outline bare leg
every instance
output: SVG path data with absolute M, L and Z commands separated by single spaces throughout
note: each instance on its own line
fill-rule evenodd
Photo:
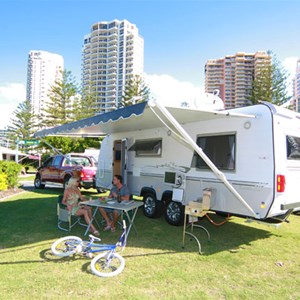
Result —
M 113 220 L 111 226 L 113 228 L 115 228 L 115 224 L 116 224 L 119 217 L 119 215 L 117 211 L 114 211 L 113 214 Z
M 82 216 L 83 215 L 85 220 L 87 224 L 90 224 L 91 220 L 91 218 L 90 218 L 87 210 L 85 209 L 80 208 L 77 212 L 76 214 L 79 216 Z M 96 229 L 92 223 L 90 227 L 92 230 L 93 233 L 94 231 L 95 233 Z
M 105 219 L 107 226 L 110 226 L 111 224 L 111 222 L 108 216 L 106 211 L 102 208 L 99 208 L 99 210 L 103 218 Z
M 85 207 L 86 211 L 87 210 L 89 218 L 92 219 L 92 209 L 89 207 Z

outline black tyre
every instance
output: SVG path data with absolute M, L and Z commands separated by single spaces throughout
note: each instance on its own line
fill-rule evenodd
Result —
M 160 216 L 162 212 L 162 202 L 157 200 L 154 194 L 150 193 L 143 195 L 143 198 L 144 204 L 143 209 L 144 215 L 150 218 L 156 218 Z
M 34 181 L 34 185 L 36 189 L 43 189 L 45 188 L 45 184 L 42 183 L 41 176 L 38 174 L 37 174 Z
M 168 223 L 172 225 L 178 226 L 183 224 L 184 218 L 184 208 L 181 203 L 173 201 L 170 201 L 167 206 L 166 209 L 165 214 L 165 218 Z

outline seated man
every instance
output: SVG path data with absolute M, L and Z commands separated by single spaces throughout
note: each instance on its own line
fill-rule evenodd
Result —
M 119 202 L 124 201 L 128 201 L 130 196 L 130 194 L 129 190 L 127 186 L 122 184 L 122 176 L 120 175 L 115 175 L 113 178 L 113 185 L 114 185 L 108 197 L 111 198 L 118 200 Z M 106 222 L 106 227 L 104 228 L 104 232 L 110 229 L 113 233 L 115 230 L 115 225 L 119 216 L 122 212 L 119 210 L 115 210 L 107 208 L 99 208 L 99 210 Z M 111 211 L 113 214 L 113 220 L 111 221 L 108 215 Z

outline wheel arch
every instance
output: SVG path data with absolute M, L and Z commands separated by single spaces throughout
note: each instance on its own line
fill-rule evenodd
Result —
M 162 195 L 162 199 L 161 199 L 165 206 L 168 205 L 169 202 L 172 201 L 173 192 L 170 190 L 165 190 Z
M 157 195 L 155 189 L 150 187 L 143 187 L 141 190 L 140 194 L 141 196 L 145 196 L 146 194 L 150 193 L 154 195 L 156 200 L 157 200 Z

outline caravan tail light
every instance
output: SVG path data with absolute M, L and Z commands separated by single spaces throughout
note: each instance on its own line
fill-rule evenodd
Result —
M 284 192 L 285 188 L 285 176 L 283 175 L 277 175 L 277 192 Z

